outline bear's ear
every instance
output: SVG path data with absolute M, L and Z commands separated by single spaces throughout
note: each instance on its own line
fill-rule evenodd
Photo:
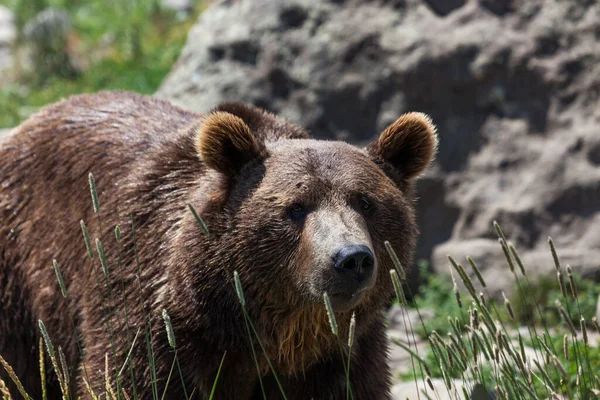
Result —
M 247 163 L 258 158 L 265 158 L 267 153 L 264 143 L 258 141 L 247 124 L 239 117 L 227 112 L 215 111 L 206 116 L 197 129 L 196 134 L 196 149 L 201 159 L 205 162 L 207 166 L 220 172 L 231 176 L 236 173 Z
M 367 146 L 367 151 L 377 164 L 388 163 L 405 179 L 410 179 L 419 175 L 430 163 L 433 159 L 437 150 L 438 141 L 435 127 L 429 117 L 423 113 L 411 112 L 403 115 L 383 131 L 378 139 Z

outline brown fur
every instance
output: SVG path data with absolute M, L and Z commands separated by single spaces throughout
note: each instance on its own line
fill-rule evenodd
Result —
M 384 131 L 376 142 L 371 145 L 370 150 L 377 154 L 377 156 L 393 164 L 398 168 L 402 170 L 406 178 L 413 178 L 418 175 L 426 168 L 436 152 L 438 143 L 436 133 L 436 129 L 431 120 L 428 116 L 422 113 L 415 112 L 411 112 L 403 115 L 388 127 Z
M 262 397 L 243 314 L 233 286 L 233 270 L 238 271 L 244 288 L 247 311 L 290 399 L 337 399 L 345 396 L 346 382 L 338 342 L 346 346 L 350 314 L 356 312 L 357 325 L 350 372 L 354 399 L 388 399 L 390 386 L 386 335 L 380 310 L 393 290 L 388 271 L 393 268 L 382 242 L 390 240 L 404 266 L 409 265 L 417 234 L 414 215 L 413 179 L 431 160 L 435 146 L 434 129 L 428 119 L 414 113 L 401 118 L 364 151 L 343 143 L 313 141 L 304 130 L 268 113 L 236 103 L 223 104 L 205 116 L 187 112 L 150 97 L 118 92 L 76 97 L 41 110 L 0 144 L 0 354 L 11 363 L 33 397 L 40 398 L 36 344 L 39 339 L 38 320 L 43 320 L 56 347 L 64 348 L 76 396 L 88 396 L 81 379 L 85 375 L 98 393 L 102 392 L 106 352 L 112 368 L 122 366 L 138 328 L 142 330 L 130 357 L 134 378 L 126 370 L 120 381 L 131 397 L 134 383 L 140 399 L 151 398 L 151 377 L 143 328 L 150 328 L 160 396 L 173 361 L 160 312 L 166 308 L 171 318 L 177 343 L 177 353 L 188 392 L 206 400 L 223 354 L 227 351 L 215 397 L 222 399 L 250 399 Z M 343 223 L 332 230 L 357 227 L 372 244 L 378 265 L 375 285 L 352 310 L 338 311 L 339 339 L 332 336 L 322 301 L 322 289 L 327 287 L 320 258 L 318 215 Z M 106 284 L 97 256 L 89 260 L 79 228 L 79 219 L 85 220 L 92 239 L 101 238 L 107 255 L 110 286 Z M 256 340 L 252 339 L 268 398 L 280 398 L 278 387 Z M 87 175 L 93 171 L 100 201 L 99 215 L 92 211 Z M 310 211 L 303 221 L 291 221 L 286 210 L 299 201 Z M 69 295 L 63 299 L 51 264 L 57 258 Z M 193 204 L 210 229 L 210 235 L 203 235 L 186 204 Z M 177 372 L 168 387 L 167 398 L 180 399 L 183 395 Z M 358 203 L 360 195 L 367 195 L 375 207 L 371 213 L 361 213 Z M 60 398 L 56 378 L 49 377 L 49 398 Z M 114 240 L 114 225 L 121 227 L 121 241 Z M 112 344 L 109 331 L 116 333 Z
M 198 153 L 207 166 L 221 172 L 228 174 L 232 174 L 253 158 L 265 156 L 264 144 L 256 141 L 250 129 L 242 119 L 232 114 L 221 111 L 216 111 L 208 116 L 198 128 L 196 146 Z

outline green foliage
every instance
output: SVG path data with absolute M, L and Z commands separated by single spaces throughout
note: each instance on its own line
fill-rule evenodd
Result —
M 521 278 L 518 282 L 523 287 L 527 287 L 528 300 L 526 305 L 519 297 L 518 285 L 516 281 L 511 293 L 510 301 L 515 314 L 517 325 L 535 324 L 540 327 L 543 319 L 548 325 L 553 326 L 561 323 L 561 317 L 555 305 L 555 300 L 560 298 L 566 308 L 573 312 L 572 321 L 575 326 L 579 325 L 579 314 L 586 316 L 594 316 L 600 292 L 600 284 L 590 279 L 584 279 L 580 274 L 574 273 L 573 278 L 578 291 L 578 300 L 570 296 L 566 299 L 562 299 L 562 294 L 557 279 L 546 276 L 540 276 L 530 284 Z M 426 330 L 421 325 L 417 329 L 417 333 L 423 337 L 433 330 L 442 333 L 449 331 L 448 317 L 464 320 L 467 316 L 465 310 L 459 307 L 453 293 L 453 285 L 450 275 L 446 274 L 436 275 L 423 268 L 421 274 L 424 278 L 424 283 L 412 301 L 408 303 L 409 307 L 433 311 L 433 316 L 425 321 Z M 489 306 L 493 316 L 505 320 L 510 319 L 503 303 L 492 299 Z M 462 292 L 463 299 L 468 299 L 468 294 Z M 591 327 L 589 317 L 587 323 Z M 530 306 L 537 303 L 537 307 Z
M 528 295 L 540 307 L 541 315 L 536 308 L 529 307 L 521 302 L 517 300 L 516 291 L 511 299 L 518 320 L 525 324 L 528 323 L 541 324 L 543 319 L 548 325 L 555 325 L 560 323 L 561 319 L 560 315 L 555 306 L 555 299 L 561 299 L 566 308 L 576 313 L 571 320 L 577 327 L 579 323 L 579 314 L 590 317 L 595 314 L 596 306 L 600 293 L 600 285 L 592 280 L 588 279 L 583 279 L 580 274 L 573 274 L 574 281 L 578 291 L 578 296 L 577 300 L 570 296 L 563 300 L 561 290 L 558 281 L 555 277 L 544 276 L 540 276 L 535 283 L 528 287 Z
M 16 126 L 42 106 L 58 101 L 73 94 L 97 92 L 103 90 L 130 90 L 145 94 L 154 93 L 177 59 L 184 44 L 189 29 L 204 6 L 204 2 L 200 0 L 195 1 L 195 11 L 185 17 L 159 7 L 159 0 L 6 0 L 8 7 L 15 12 L 21 34 L 23 24 L 47 6 L 59 7 L 67 10 L 72 20 L 72 32 L 69 37 L 70 52 L 82 67 L 79 74 L 68 76 L 39 76 L 22 74 L 14 81 L 0 87 L 0 128 Z
M 438 275 L 431 273 L 422 273 L 425 282 L 417 294 L 409 304 L 410 307 L 422 310 L 430 310 L 434 313 L 433 317 L 425 321 L 426 329 L 421 325 L 415 328 L 417 333 L 422 337 L 426 337 L 428 333 L 435 330 L 440 333 L 445 333 L 450 329 L 448 322 L 448 317 L 452 318 L 457 317 L 462 320 L 466 315 L 458 305 L 453 293 L 453 284 L 450 275 Z
M 430 342 L 423 355 L 400 343 L 417 362 L 414 369 L 398 377 L 402 380 L 426 380 L 441 377 L 450 393 L 455 380 L 471 387 L 473 382 L 482 384 L 490 390 L 495 390 L 499 399 L 531 399 L 553 398 L 592 399 L 600 395 L 600 348 L 598 344 L 588 343 L 587 332 L 593 330 L 591 319 L 595 312 L 600 286 L 595 282 L 571 273 L 571 269 L 557 264 L 556 268 L 566 279 L 562 291 L 557 279 L 537 277 L 533 284 L 525 275 L 527 266 L 521 266 L 516 250 L 509 244 L 510 252 L 504 251 L 508 262 L 519 265 L 519 269 L 507 267 L 507 273 L 512 273 L 515 280 L 514 295 L 502 303 L 498 301 L 483 300 L 473 292 L 461 294 L 463 309 L 460 308 L 452 291 L 454 287 L 451 276 L 428 276 L 424 286 L 413 300 L 412 308 L 433 310 L 434 316 L 425 322 L 426 328 L 418 332 Z M 449 257 L 456 270 L 468 288 L 470 279 L 460 265 Z M 507 312 L 509 303 L 513 314 Z M 579 325 L 582 318 L 588 323 Z M 497 226 L 498 236 L 503 237 Z

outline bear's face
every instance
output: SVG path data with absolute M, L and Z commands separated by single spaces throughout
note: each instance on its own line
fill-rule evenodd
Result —
M 336 310 L 343 311 L 355 308 L 371 293 L 381 296 L 381 289 L 391 287 L 383 280 L 389 280 L 389 270 L 393 267 L 383 244 L 388 239 L 406 266 L 410 261 L 417 234 L 414 218 L 411 182 L 431 161 L 436 147 L 435 129 L 424 115 L 414 113 L 403 116 L 364 150 L 344 143 L 302 139 L 260 140 L 269 136 L 252 120 L 248 120 L 248 112 L 256 113 L 255 118 L 276 118 L 246 107 L 242 117 L 221 111 L 209 115 L 199 130 L 197 145 L 201 158 L 210 166 L 228 179 L 228 222 L 231 241 L 235 242 L 234 266 L 258 281 L 269 274 L 269 281 L 281 282 L 280 286 L 272 290 L 271 299 L 295 305 L 322 303 L 323 293 L 327 292 Z M 278 129 L 287 129 L 284 123 Z
M 387 256 L 378 252 L 374 242 L 383 241 L 386 236 L 405 236 L 405 230 L 415 237 L 412 221 L 406 219 L 411 215 L 410 204 L 402 193 L 366 153 L 344 143 L 296 139 L 275 142 L 267 146 L 269 157 L 264 161 L 265 173 L 260 185 L 244 202 L 238 219 L 255 221 L 256 227 L 263 236 L 263 246 L 272 239 L 273 248 L 279 247 L 286 250 L 270 250 L 271 254 L 282 252 L 287 259 L 281 266 L 291 273 L 296 290 L 310 301 L 321 302 L 324 291 L 328 293 L 335 309 L 348 309 L 357 305 L 369 289 L 373 288 L 377 280 L 378 260 Z

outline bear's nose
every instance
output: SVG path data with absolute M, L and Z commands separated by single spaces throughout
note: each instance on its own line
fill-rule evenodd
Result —
M 338 251 L 334 257 L 334 267 L 341 272 L 342 270 L 358 275 L 355 277 L 359 278 L 370 277 L 375 263 L 374 255 L 368 247 L 364 245 L 349 245 L 344 247 L 343 247 Z

